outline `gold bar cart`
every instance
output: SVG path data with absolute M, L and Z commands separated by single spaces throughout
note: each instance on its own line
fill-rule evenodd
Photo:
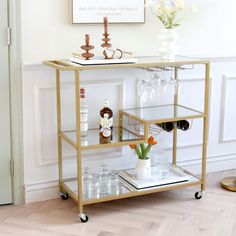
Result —
M 195 193 L 195 198 L 200 199 L 205 191 L 206 179 L 206 166 L 208 119 L 209 95 L 209 82 L 210 66 L 209 61 L 178 56 L 172 61 L 164 61 L 157 57 L 146 57 L 138 58 L 137 63 L 129 64 L 115 64 L 93 65 L 82 66 L 66 60 L 58 60 L 44 61 L 45 64 L 56 69 L 56 86 L 57 108 L 58 145 L 59 188 L 60 196 L 65 200 L 69 196 L 77 203 L 79 215 L 82 222 L 87 222 L 88 218 L 83 209 L 85 205 L 125 198 L 154 193 L 162 191 L 171 190 L 191 186 L 200 185 L 202 190 Z M 189 174 L 191 177 L 189 181 L 180 183 L 166 185 L 140 191 L 134 189 L 130 189 L 124 186 L 119 194 L 110 194 L 97 198 L 83 198 L 82 185 L 82 151 L 87 150 L 112 147 L 117 146 L 122 146 L 130 144 L 139 144 L 147 141 L 149 126 L 152 124 L 168 122 L 174 122 L 187 119 L 203 119 L 202 163 L 202 169 L 200 178 L 199 178 L 179 167 L 183 172 Z M 114 137 L 112 143 L 106 144 L 100 144 L 99 141 L 95 142 L 90 137 L 98 134 L 99 130 L 89 130 L 88 135 L 88 145 L 81 144 L 80 129 L 80 72 L 86 70 L 114 69 L 139 68 L 148 68 L 153 67 L 164 68 L 169 67 L 174 68 L 175 75 L 175 79 L 178 80 L 178 72 L 180 68 L 187 65 L 203 65 L 205 73 L 204 110 L 198 111 L 178 104 L 178 91 L 174 97 L 173 104 L 153 107 L 148 107 L 119 110 L 119 125 L 114 130 Z M 62 131 L 61 112 L 61 82 L 60 71 L 73 71 L 74 75 L 76 110 L 76 131 Z M 63 166 L 62 149 L 62 139 L 76 149 L 77 155 L 77 177 L 73 179 L 63 179 L 62 170 Z M 140 123 L 144 126 L 144 131 L 142 135 L 133 132 L 123 126 L 124 117 L 132 119 Z M 177 130 L 176 126 L 173 133 L 173 154 L 172 165 L 177 166 Z M 156 114 L 154 116 L 149 114 Z

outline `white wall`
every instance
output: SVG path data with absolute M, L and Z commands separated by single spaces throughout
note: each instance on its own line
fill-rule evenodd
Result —
M 80 47 L 83 43 L 85 32 L 91 35 L 91 42 L 98 48 L 94 52 L 99 53 L 103 29 L 102 25 L 70 25 L 70 0 L 22 0 L 22 51 L 24 64 L 39 62 L 46 59 L 57 58 L 68 58 L 72 52 L 80 51 Z M 235 45 L 236 39 L 236 32 L 234 29 L 234 23 L 236 19 L 235 11 L 236 7 L 236 1 L 232 0 L 223 1 L 219 0 L 190 0 L 186 2 L 196 2 L 199 9 L 198 13 L 192 13 L 188 15 L 186 20 L 178 30 L 180 35 L 179 44 L 181 54 L 213 55 L 226 54 L 236 54 L 236 49 Z M 148 8 L 146 11 L 146 20 L 145 24 L 116 24 L 110 25 L 109 30 L 111 35 L 112 43 L 116 47 L 131 51 L 136 55 L 156 55 L 158 46 L 158 35 L 162 27 L 155 17 L 150 12 Z
M 68 58 L 72 52 L 79 50 L 85 33 L 89 33 L 93 39 L 98 39 L 92 43 L 96 46 L 101 45 L 102 25 L 70 25 L 69 0 L 22 0 L 22 24 L 23 80 L 24 147 L 25 189 L 26 202 L 38 201 L 56 197 L 58 192 L 57 183 L 57 165 L 55 99 L 55 75 L 54 70 L 40 64 L 42 60 L 53 58 Z M 189 15 L 188 20 L 178 29 L 180 37 L 179 44 L 182 53 L 190 55 L 200 55 L 220 57 L 224 55 L 231 55 L 236 57 L 236 33 L 232 30 L 233 26 L 231 22 L 235 22 L 234 10 L 236 6 L 236 2 L 232 0 L 225 2 L 217 0 L 198 0 L 199 13 Z M 208 155 L 208 171 L 228 169 L 236 165 L 235 132 L 230 124 L 236 118 L 236 111 L 231 110 L 235 95 L 236 62 L 222 57 L 223 62 L 213 62 L 211 74 L 212 82 L 212 93 L 210 111 L 210 121 Z M 101 71 L 95 75 L 91 73 L 84 74 L 83 81 L 89 92 L 90 101 L 97 100 L 96 105 L 90 102 L 89 106 L 98 111 L 104 97 L 100 94 L 105 94 L 108 87 L 114 95 L 109 95 L 114 107 L 118 108 L 135 106 L 137 102 L 135 87 L 137 78 L 141 75 L 135 70 L 120 70 L 115 72 L 109 71 Z M 146 23 L 137 25 L 127 24 L 110 25 L 112 43 L 118 47 L 132 51 L 137 55 L 155 55 L 158 47 L 158 34 L 162 27 L 147 10 Z M 199 172 L 199 168 L 201 152 L 201 124 L 196 121 L 190 133 L 180 135 L 181 148 L 179 152 L 182 165 Z M 203 84 L 202 77 L 198 69 L 184 75 L 190 81 L 184 84 L 185 89 L 181 96 L 182 101 L 187 100 L 197 108 L 202 106 L 202 102 L 196 94 L 200 94 Z M 135 162 L 127 148 L 123 150 L 119 148 L 114 150 L 114 155 L 109 163 L 112 168 L 117 168 L 133 166 Z M 66 158 L 64 175 L 71 176 L 75 173 L 75 163 L 73 151 L 67 147 L 65 153 Z M 85 163 L 95 165 L 106 160 L 110 153 L 105 153 L 86 156 Z M 68 81 L 64 84 L 64 93 L 69 96 L 73 92 L 72 83 L 72 74 L 63 72 L 63 78 Z M 66 126 L 73 126 L 73 100 L 69 99 L 65 101 L 68 106 L 66 117 Z M 97 112 L 95 112 L 90 122 L 94 124 Z M 92 80 L 99 90 L 87 82 Z M 187 92 L 190 87 L 194 88 L 195 93 Z

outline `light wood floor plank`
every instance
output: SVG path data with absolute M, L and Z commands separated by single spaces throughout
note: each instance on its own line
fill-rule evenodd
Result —
M 194 194 L 200 188 L 188 188 L 143 196 L 93 205 L 85 207 L 86 212 L 89 216 L 89 221 L 85 224 L 80 223 L 77 213 L 77 208 L 74 202 L 70 199 L 66 201 L 59 199 L 31 204 L 24 206 L 4 206 L 0 207 L 0 236 L 84 236 L 236 236 L 236 193 L 227 191 L 221 188 L 219 184 L 220 179 L 229 175 L 236 175 L 236 170 L 214 173 L 207 175 L 207 189 L 206 193 L 201 200 L 195 200 Z

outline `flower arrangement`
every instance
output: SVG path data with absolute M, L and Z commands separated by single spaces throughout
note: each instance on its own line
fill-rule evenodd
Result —
M 148 140 L 148 145 L 147 143 L 146 147 L 144 143 L 139 144 L 139 146 L 135 144 L 133 144 L 129 145 L 131 149 L 134 149 L 139 159 L 144 160 L 146 160 L 150 158 L 147 156 L 150 151 L 152 146 L 157 144 L 157 142 L 154 138 L 153 136 L 150 136 Z
M 185 0 L 148 0 L 150 1 L 146 4 L 150 6 L 150 7 L 154 15 L 159 19 L 166 29 L 172 29 L 176 27 L 180 26 L 180 24 L 184 19 L 187 14 L 192 11 L 195 12 L 197 11 L 196 5 L 194 4 L 193 3 L 191 7 L 187 7 L 184 1 Z

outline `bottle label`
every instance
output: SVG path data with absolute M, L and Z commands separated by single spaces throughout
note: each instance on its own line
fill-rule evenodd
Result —
M 105 129 L 102 133 L 103 136 L 107 138 L 111 136 L 111 130 L 107 129 Z
M 80 113 L 80 122 L 87 122 L 88 118 L 88 114 L 86 113 Z
M 102 117 L 100 119 L 100 124 L 103 128 L 105 125 L 108 126 L 110 129 L 113 125 L 113 117 L 112 117 L 107 120 Z
M 84 132 L 88 130 L 88 123 L 81 123 L 80 125 L 80 129 L 83 133 Z

